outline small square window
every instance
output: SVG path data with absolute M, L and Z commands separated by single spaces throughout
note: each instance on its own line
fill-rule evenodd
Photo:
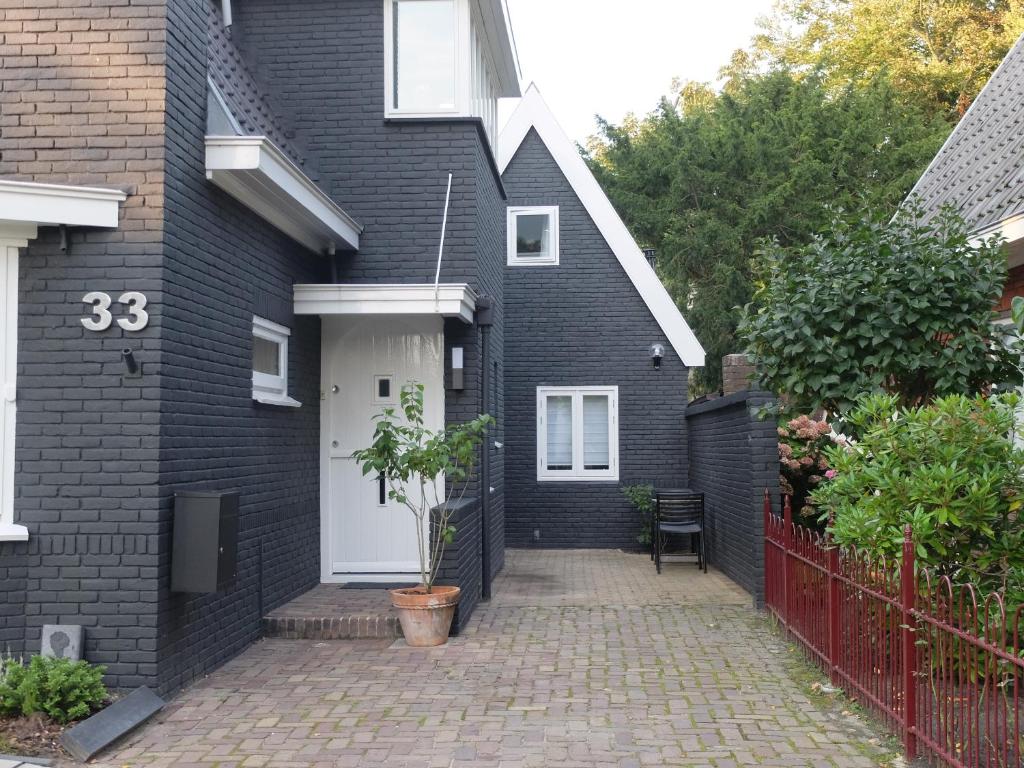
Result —
M 290 329 L 259 317 L 253 317 L 252 378 L 252 398 L 260 403 L 295 407 L 301 404 L 288 396 L 287 378 L 288 366 L 288 342 L 290 335 Z
M 373 401 L 376 403 L 390 403 L 394 402 L 393 393 L 393 376 L 389 374 L 385 375 L 375 375 L 373 378 Z
M 508 264 L 517 266 L 526 265 L 558 265 L 559 256 L 558 206 L 534 207 L 513 207 L 508 209 L 507 223 L 508 233 Z

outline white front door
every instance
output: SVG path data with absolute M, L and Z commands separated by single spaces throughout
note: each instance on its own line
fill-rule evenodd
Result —
M 13 246 L 6 246 L 0 241 L 0 523 L 11 522 L 9 517 L 13 508 L 15 435 L 17 327 L 18 304 L 18 248 Z
M 322 331 L 324 396 L 321 433 L 323 442 L 322 501 L 323 575 L 326 580 L 382 577 L 393 574 L 414 574 L 419 572 L 419 551 L 413 514 L 407 507 L 389 499 L 380 478 L 363 475 L 360 465 L 351 458 L 353 451 L 370 446 L 374 431 L 374 416 L 389 406 L 401 414 L 399 394 L 404 383 L 415 381 L 425 385 L 425 419 L 427 428 L 438 429 L 443 426 L 444 411 L 442 318 L 431 316 L 323 317 Z

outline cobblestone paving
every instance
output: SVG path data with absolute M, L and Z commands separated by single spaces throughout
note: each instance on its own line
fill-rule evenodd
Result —
M 867 729 L 851 717 L 819 710 L 792 676 L 792 654 L 749 605 L 749 597 L 718 573 L 699 574 L 693 565 L 669 565 L 659 578 L 646 556 L 600 551 L 546 552 L 509 551 L 506 571 L 495 585 L 495 600 L 478 609 L 469 630 L 440 649 L 410 649 L 402 641 L 370 640 L 324 642 L 275 639 L 259 643 L 176 698 L 161 716 L 97 763 L 103 766 L 161 766 L 218 768 L 384 766 L 399 768 L 564 768 L 666 766 L 769 766 L 855 768 L 880 765 Z

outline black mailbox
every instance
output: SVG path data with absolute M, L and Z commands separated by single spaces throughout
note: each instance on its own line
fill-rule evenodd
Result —
M 239 494 L 211 491 L 180 491 L 175 494 L 171 575 L 171 588 L 172 592 L 211 593 L 226 589 L 236 577 L 237 565 Z

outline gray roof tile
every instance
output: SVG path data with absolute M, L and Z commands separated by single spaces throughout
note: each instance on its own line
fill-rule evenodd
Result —
M 277 115 L 250 72 L 229 31 L 224 26 L 220 10 L 215 3 L 208 3 L 208 66 L 210 76 L 245 134 L 266 136 L 308 175 L 315 180 L 317 176 L 314 162 L 310 162 L 308 154 L 297 138 L 292 127 Z
M 1024 35 L 1014 45 L 910 193 L 921 198 L 927 217 L 934 216 L 943 205 L 952 204 L 965 217 L 972 231 L 985 230 L 1008 218 L 1024 212 Z

